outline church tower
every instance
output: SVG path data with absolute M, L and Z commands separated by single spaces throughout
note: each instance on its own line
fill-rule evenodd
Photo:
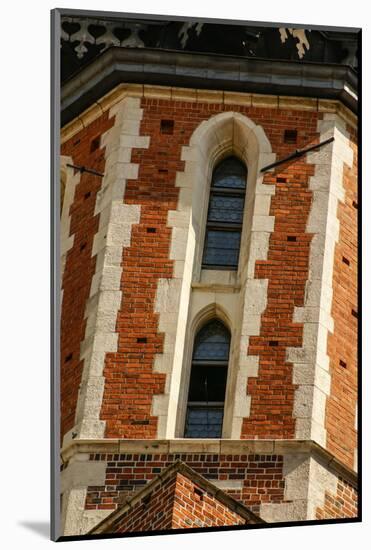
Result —
M 97 21 L 62 14 L 61 171 L 61 329 L 60 378 L 61 400 L 61 534 L 68 536 L 87 534 L 147 486 L 155 488 L 159 474 L 185 476 L 211 493 L 216 486 L 223 494 L 223 507 L 239 502 L 241 521 L 285 522 L 357 517 L 357 110 L 356 33 L 336 33 L 338 42 L 347 44 L 348 58 L 339 58 L 331 34 L 300 30 L 226 25 L 223 52 L 220 43 L 221 24 L 100 19 L 104 34 L 94 36 Z M 240 49 L 241 35 L 248 36 L 249 54 Z M 156 529 L 155 516 L 148 516 L 145 529 Z M 203 527 L 191 519 L 184 526 Z

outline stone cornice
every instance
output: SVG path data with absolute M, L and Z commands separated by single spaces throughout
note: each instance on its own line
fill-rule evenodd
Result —
M 76 453 L 99 454 L 126 454 L 130 453 L 143 454 L 184 454 L 188 453 L 213 454 L 276 454 L 280 455 L 295 454 L 305 454 L 312 455 L 321 460 L 323 465 L 335 471 L 353 485 L 357 487 L 358 474 L 341 462 L 325 449 L 311 440 L 242 440 L 220 439 L 182 439 L 162 440 L 100 439 L 96 440 L 90 439 L 74 439 L 61 452 L 62 462 L 68 462 Z
M 62 125 L 67 124 L 106 93 L 122 82 L 141 84 L 217 90 L 328 99 L 339 99 L 355 113 L 357 109 L 357 74 L 349 66 L 343 65 L 237 57 L 223 55 L 191 53 L 168 50 L 155 50 L 140 48 L 126 48 L 111 47 L 100 55 L 65 82 L 61 90 L 61 117 Z

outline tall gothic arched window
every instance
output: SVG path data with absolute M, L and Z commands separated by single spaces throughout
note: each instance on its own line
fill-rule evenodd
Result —
M 210 193 L 202 267 L 208 269 L 227 269 L 236 270 L 238 265 L 243 215 L 246 189 L 247 173 L 246 166 L 236 157 L 230 156 L 219 163 L 213 171 Z
M 188 397 L 186 420 L 184 437 L 193 438 L 221 438 L 222 430 L 226 385 L 230 344 L 230 332 L 221 321 L 214 319 L 202 327 L 195 337 Z

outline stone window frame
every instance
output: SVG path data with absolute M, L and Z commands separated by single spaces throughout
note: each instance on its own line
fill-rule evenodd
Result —
M 183 438 L 188 384 L 195 325 L 198 317 L 217 312 L 222 315 L 231 333 L 232 362 L 228 373 L 225 412 L 222 438 L 240 438 L 242 419 L 250 414 L 250 398 L 246 393 L 248 376 L 257 376 L 259 357 L 247 355 L 249 336 L 259 334 L 261 314 L 266 308 L 268 280 L 254 279 L 255 260 L 267 260 L 270 234 L 274 231 L 274 216 L 270 215 L 271 196 L 275 194 L 275 184 L 263 184 L 262 167 L 275 161 L 276 157 L 262 127 L 257 125 L 245 115 L 232 110 L 222 112 L 203 121 L 194 131 L 188 145 L 182 147 L 181 160 L 185 161 L 183 171 L 177 173 L 175 186 L 180 188 L 177 210 L 169 211 L 168 224 L 172 229 L 170 256 L 174 261 L 174 279 L 159 282 L 155 311 L 159 314 L 159 330 L 165 329 L 165 352 L 156 356 L 154 371 L 166 373 L 165 394 L 153 396 L 152 414 L 158 417 L 157 438 Z M 202 270 L 202 257 L 212 172 L 216 164 L 232 154 L 238 158 L 248 167 L 247 187 L 238 271 Z
M 185 351 L 183 359 L 183 364 L 184 368 L 182 374 L 183 381 L 179 397 L 179 408 L 177 417 L 176 432 L 175 437 L 185 438 L 188 442 L 193 439 L 184 437 L 188 398 L 190 380 L 192 365 L 192 359 L 195 339 L 198 333 L 203 327 L 213 320 L 217 320 L 222 322 L 230 333 L 230 348 L 228 364 L 226 387 L 226 394 L 224 402 L 224 412 L 222 434 L 223 439 L 225 436 L 225 417 L 227 393 L 229 379 L 234 357 L 233 351 L 235 342 L 235 336 L 232 323 L 229 315 L 225 309 L 216 304 L 211 303 L 195 315 L 188 327 L 187 334 Z
M 226 372 L 228 377 L 229 366 L 230 368 L 231 347 L 231 343 L 232 335 L 229 328 L 227 324 L 222 321 L 219 316 L 213 316 L 205 322 L 204 318 L 202 322 L 197 323 L 197 327 L 194 333 L 194 337 L 192 342 L 191 359 L 191 365 L 189 371 L 189 376 L 187 392 L 187 399 L 186 412 L 184 420 L 183 437 L 188 439 L 192 439 L 192 436 L 186 436 L 186 420 L 188 407 L 190 406 L 189 393 L 190 379 L 191 381 L 192 371 L 194 367 L 194 359 L 193 354 L 196 340 L 199 333 L 212 322 L 217 321 L 221 323 L 225 329 L 228 334 L 229 338 L 229 349 L 228 358 L 225 362 Z M 223 403 L 220 407 L 223 406 L 223 416 L 224 418 L 225 401 L 225 397 Z M 225 390 L 226 390 L 227 381 L 226 379 Z M 217 366 L 214 368 L 218 368 Z
M 237 273 L 237 279 L 241 278 L 242 272 L 248 259 L 245 248 L 249 248 L 249 239 L 254 220 L 256 226 L 260 225 L 265 231 L 264 221 L 272 221 L 259 219 L 269 215 L 270 199 L 266 205 L 259 205 L 259 209 L 254 208 L 257 195 L 263 195 L 270 198 L 275 192 L 275 186 L 262 184 L 264 176 L 259 170 L 277 158 L 272 151 L 271 145 L 262 127 L 257 125 L 246 116 L 234 111 L 225 111 L 204 121 L 196 128 L 189 142 L 189 146 L 183 147 L 182 158 L 185 162 L 184 176 L 188 179 L 193 179 L 190 191 L 191 196 L 184 200 L 191 208 L 192 223 L 198 236 L 195 248 L 192 281 L 201 281 L 202 260 L 212 177 L 213 172 L 217 165 L 230 156 L 236 156 L 247 168 L 247 178 L 243 222 L 242 226 L 239 263 Z M 181 193 L 187 190 L 183 188 Z

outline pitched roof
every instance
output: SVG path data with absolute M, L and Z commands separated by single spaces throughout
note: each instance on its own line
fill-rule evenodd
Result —
M 266 523 L 260 517 L 255 514 L 244 505 L 236 500 L 183 462 L 179 460 L 170 465 L 140 490 L 130 497 L 125 499 L 116 510 L 92 529 L 88 534 L 104 534 L 108 533 L 143 530 L 151 530 L 152 528 L 139 528 L 129 529 L 130 518 L 134 515 L 130 514 L 143 503 L 149 502 L 156 492 L 168 482 L 177 478 L 178 474 L 182 475 L 220 504 L 219 509 L 223 509 L 232 515 L 240 519 L 239 524 L 249 524 Z M 169 492 L 161 503 L 161 510 L 168 509 L 173 513 L 177 502 L 174 491 L 171 497 Z M 165 525 L 165 517 L 162 522 L 156 524 L 153 530 L 158 530 L 172 528 L 179 526 L 173 522 Z M 205 527 L 210 525 L 210 523 L 200 524 L 203 522 L 199 521 L 191 526 Z M 230 521 L 228 525 L 238 524 Z

